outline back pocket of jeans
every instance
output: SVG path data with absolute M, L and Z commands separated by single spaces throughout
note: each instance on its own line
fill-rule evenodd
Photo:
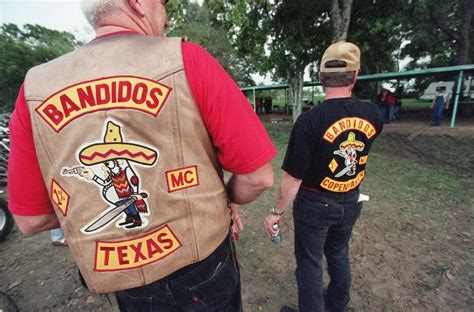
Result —
M 217 264 L 212 271 L 208 272 L 206 279 L 192 287 L 189 290 L 193 295 L 196 301 L 203 305 L 208 310 L 219 310 L 226 306 L 236 293 L 239 280 L 238 269 L 234 267 L 234 263 L 231 254 L 228 254 L 224 261 Z
M 319 201 L 314 201 L 310 200 L 304 196 L 302 196 L 298 199 L 296 207 L 294 207 L 294 211 L 295 221 L 299 223 L 303 224 L 313 229 L 318 230 L 324 226 L 325 224 L 328 208 L 329 210 L 329 204 Z
M 126 293 L 134 290 L 127 290 L 123 291 L 117 291 L 116 296 L 120 310 L 128 311 L 132 312 L 137 311 L 135 312 L 144 311 L 153 311 L 153 301 L 152 297 L 143 297 L 135 296 L 132 294 Z

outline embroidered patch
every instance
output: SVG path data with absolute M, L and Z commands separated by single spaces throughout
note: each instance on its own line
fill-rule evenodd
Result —
M 333 158 L 329 165 L 329 168 L 333 174 L 337 169 L 338 167 L 338 164 L 336 160 L 334 159 Z
M 329 127 L 324 134 L 323 138 L 328 142 L 333 143 L 336 138 L 343 133 L 350 130 L 356 130 L 364 133 L 367 138 L 370 139 L 377 133 L 375 127 L 368 121 L 364 119 L 356 117 L 347 117 L 349 118 L 344 118 L 337 121 Z
M 335 192 L 347 192 L 358 187 L 360 183 L 361 183 L 365 176 L 365 171 L 361 171 L 355 178 L 344 182 L 336 181 L 328 177 L 327 177 L 321 182 L 320 186 L 330 191 Z
M 345 168 L 338 172 L 335 176 L 337 178 L 344 176 L 344 175 L 353 176 L 356 172 L 358 161 L 357 156 L 357 152 L 363 151 L 365 147 L 364 143 L 356 140 L 356 135 L 352 132 L 350 132 L 346 141 L 342 142 L 339 146 L 340 150 L 334 151 L 334 154 L 343 157 L 344 159 Z
M 168 188 L 169 193 L 181 190 L 188 188 L 195 187 L 199 185 L 198 169 L 197 166 L 192 166 L 183 168 L 169 171 L 166 172 L 166 177 Z
M 359 164 L 362 165 L 366 164 L 368 159 L 368 156 L 362 156 L 359 161 Z
M 131 76 L 115 76 L 100 79 L 82 82 L 65 88 L 48 97 L 35 111 L 55 132 L 59 132 L 68 124 L 75 119 L 84 115 L 98 111 L 117 109 L 129 109 L 138 110 L 147 113 L 156 117 L 166 102 L 173 88 L 161 83 L 146 78 Z
M 51 199 L 56 205 L 63 215 L 63 216 L 67 216 L 67 212 L 68 210 L 70 197 L 68 193 L 53 179 L 52 178 L 51 187 Z
M 100 272 L 126 270 L 138 268 L 161 260 L 178 250 L 182 245 L 176 236 L 168 225 L 165 225 L 153 232 L 140 237 L 129 240 L 116 242 L 104 241 L 100 241 L 96 242 L 96 250 L 94 271 Z
M 122 134 L 121 126 L 112 121 L 108 121 L 104 130 L 103 142 L 93 143 L 81 149 L 78 153 L 78 158 L 82 165 L 62 168 L 61 175 L 69 177 L 75 177 L 88 182 L 96 184 L 100 189 L 105 203 L 109 204 L 109 207 L 105 206 L 103 211 L 91 220 L 80 230 L 85 234 L 94 234 L 102 231 L 115 222 L 116 227 L 129 230 L 148 226 L 147 216 L 151 216 L 147 201 L 148 195 L 140 186 L 140 177 L 137 173 L 134 164 L 151 167 L 157 163 L 159 155 L 157 150 L 140 144 L 132 143 L 125 143 Z

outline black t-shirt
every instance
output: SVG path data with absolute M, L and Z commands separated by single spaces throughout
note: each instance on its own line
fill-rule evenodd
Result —
M 380 119 L 378 108 L 375 104 L 359 101 L 354 98 L 341 98 L 326 100 L 320 105 L 301 115 L 294 125 L 282 169 L 295 178 L 303 180 L 302 185 L 307 188 L 336 193 L 345 193 L 357 189 L 365 176 L 365 167 L 371 145 L 382 130 L 383 125 Z

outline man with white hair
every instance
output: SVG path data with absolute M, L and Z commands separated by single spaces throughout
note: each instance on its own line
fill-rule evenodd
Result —
M 270 161 L 277 153 L 263 127 L 238 87 L 213 57 L 196 44 L 164 36 L 168 23 L 165 0 L 88 0 L 82 2 L 83 11 L 97 33 L 97 38 L 73 52 L 30 70 L 20 91 L 11 121 L 11 147 L 9 183 L 10 208 L 21 231 L 27 234 L 33 234 L 61 226 L 75 260 L 91 291 L 99 293 L 115 292 L 121 311 L 241 311 L 240 276 L 230 229 L 232 217 L 240 224 L 235 205 L 250 203 L 274 182 Z M 223 179 L 223 168 L 233 174 L 226 184 Z M 118 164 L 123 169 L 114 171 L 103 164 Z

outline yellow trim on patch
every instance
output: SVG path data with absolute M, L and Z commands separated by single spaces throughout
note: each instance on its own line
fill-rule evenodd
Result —
M 372 138 L 377 132 L 374 126 L 368 121 L 364 119 L 356 117 L 350 117 L 346 118 L 343 118 L 337 121 L 327 128 L 323 136 L 324 140 L 329 141 L 327 142 L 333 143 L 339 135 L 347 131 L 352 130 L 356 130 L 361 132 L 365 134 L 368 139 Z
M 353 189 L 357 188 L 364 178 L 365 176 L 365 171 L 361 171 L 355 178 L 347 181 L 341 182 L 343 181 L 337 181 L 327 177 L 321 182 L 320 186 L 323 188 L 333 192 L 347 192 Z
M 191 166 L 189 167 L 167 171 L 166 173 L 166 177 L 168 188 L 169 193 L 181 190 L 192 187 L 198 186 L 199 184 L 198 170 L 197 166 Z
M 147 78 L 132 76 L 113 76 L 90 81 L 85 81 L 68 87 L 55 93 L 44 101 L 41 105 L 36 108 L 36 112 L 55 132 L 59 132 L 69 123 L 75 119 L 87 114 L 95 112 L 116 109 L 131 109 L 141 111 L 147 113 L 156 117 L 159 113 L 168 98 L 172 88 L 156 81 Z
M 138 268 L 161 260 L 178 250 L 182 245 L 168 225 L 165 225 L 157 230 L 144 236 L 134 239 L 116 242 L 98 241 L 96 244 L 95 271 L 100 272 L 126 270 Z

